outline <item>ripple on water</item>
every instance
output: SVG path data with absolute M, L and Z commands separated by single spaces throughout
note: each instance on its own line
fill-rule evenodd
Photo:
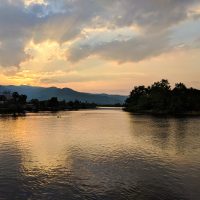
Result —
M 166 200 L 198 200 L 200 195 L 199 189 L 200 187 L 200 118 L 158 118 L 149 116 L 135 115 L 131 115 L 121 110 L 113 109 L 100 109 L 98 110 L 90 110 L 71 112 L 59 112 L 61 118 L 57 118 L 58 113 L 44 113 L 30 114 L 25 117 L 13 118 L 2 118 L 0 121 L 0 199 L 53 199 L 51 200 L 60 199 L 105 199 L 124 199 L 155 200 L 159 199 Z

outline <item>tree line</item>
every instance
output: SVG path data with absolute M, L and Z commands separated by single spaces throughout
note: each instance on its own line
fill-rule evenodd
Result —
M 155 83 L 150 86 L 146 87 L 144 85 L 140 86 L 136 86 L 131 92 L 125 103 L 125 110 L 133 112 L 159 114 L 173 114 L 196 113 L 200 113 L 200 90 L 192 88 L 188 88 L 182 83 L 176 83 L 174 88 L 172 89 L 170 84 L 167 80 L 163 79 L 160 81 Z
M 27 96 L 22 94 L 21 95 L 16 92 L 15 92 L 11 94 L 7 92 L 6 91 L 6 95 L 2 94 L 1 96 L 0 94 L 0 114 L 14 114 L 12 115 L 24 114 L 28 111 L 31 112 L 46 111 L 50 111 L 71 110 L 85 109 L 92 108 L 96 108 L 97 105 L 94 103 L 82 102 L 77 100 L 68 102 L 64 101 L 59 101 L 57 97 L 53 97 L 48 100 L 41 101 L 37 99 L 33 99 L 29 101 L 27 101 Z
M 51 111 L 68 110 L 76 110 L 83 109 L 96 108 L 97 105 L 94 103 L 82 102 L 77 100 L 73 101 L 71 101 L 67 102 L 63 100 L 64 101 L 59 101 L 57 97 L 52 97 L 52 98 L 48 100 L 40 101 L 37 99 L 32 99 L 27 106 L 27 111 Z

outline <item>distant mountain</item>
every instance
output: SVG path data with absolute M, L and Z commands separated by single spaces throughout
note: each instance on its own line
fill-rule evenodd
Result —
M 64 88 L 62 89 L 54 87 L 46 88 L 42 87 L 24 86 L 16 86 L 10 85 L 8 86 L 0 85 L 0 93 L 5 92 L 3 91 L 18 92 L 19 94 L 23 94 L 27 95 L 28 99 L 29 100 L 33 99 L 46 100 L 51 98 L 52 97 L 58 97 L 59 100 L 72 101 L 77 100 L 85 102 L 94 103 L 104 105 L 102 104 L 107 104 L 112 105 L 110 104 L 124 103 L 124 102 L 127 97 L 127 96 L 118 95 L 100 94 L 95 94 L 79 92 L 73 90 L 69 88 Z

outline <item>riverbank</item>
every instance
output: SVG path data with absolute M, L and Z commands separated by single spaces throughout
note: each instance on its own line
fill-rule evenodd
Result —
M 7 112 L 1 113 L 0 111 L 0 117 L 6 117 L 10 116 L 15 117 L 22 116 L 26 116 L 26 114 L 37 113 L 55 113 L 63 111 L 72 111 L 87 110 L 93 110 L 98 109 L 97 107 L 94 107 L 90 108 L 86 108 L 72 109 L 68 109 L 52 110 L 45 110 L 29 111 L 25 111 L 22 113 L 17 113 Z
M 175 112 L 163 111 L 147 110 L 142 110 L 138 111 L 125 108 L 123 108 L 124 111 L 132 113 L 138 115 L 149 115 L 164 116 L 200 116 L 200 111 L 196 111 L 180 112 Z

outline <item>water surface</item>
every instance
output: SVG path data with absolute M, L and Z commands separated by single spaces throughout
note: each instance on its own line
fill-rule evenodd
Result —
M 56 113 L 46 113 L 28 114 L 27 116 L 15 118 L 9 117 L 0 118 L 0 200 L 10 199 L 29 200 L 81 199 L 114 200 L 122 199 L 151 200 L 199 200 L 200 196 L 200 118 L 159 118 L 150 116 L 136 115 L 132 115 L 119 109 L 100 109 L 96 110 L 72 111 Z

